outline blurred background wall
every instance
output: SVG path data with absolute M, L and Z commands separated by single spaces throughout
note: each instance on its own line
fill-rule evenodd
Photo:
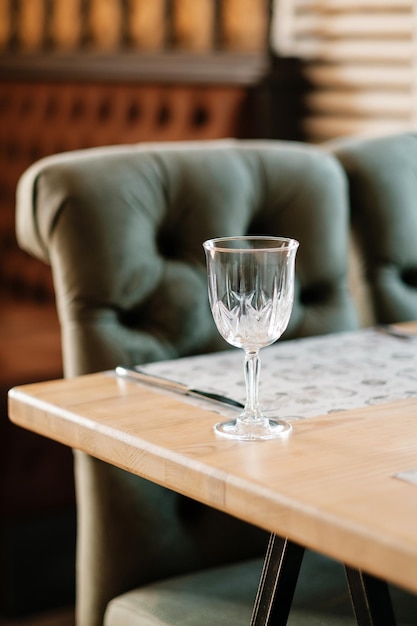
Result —
M 126 49 L 154 51 L 169 48 L 199 51 L 217 48 L 232 50 L 264 50 L 268 25 L 269 3 L 263 0 L 151 0 L 64 0 L 0 0 L 0 45 L 3 50 L 23 50 L 27 51 L 52 50 L 77 50 L 81 49 L 115 51 Z

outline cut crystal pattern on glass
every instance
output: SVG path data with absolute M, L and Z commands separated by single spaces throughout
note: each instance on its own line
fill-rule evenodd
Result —
M 288 323 L 292 309 L 294 290 L 295 256 L 299 244 L 295 240 L 283 238 L 247 236 L 215 239 L 204 242 L 207 263 L 209 299 L 214 320 L 219 332 L 227 342 L 245 351 L 244 372 L 247 394 L 246 404 L 243 412 L 237 419 L 215 425 L 215 430 L 219 435 L 231 438 L 253 440 L 279 437 L 291 430 L 291 426 L 281 420 L 268 419 L 262 412 L 258 400 L 259 375 L 260 369 L 259 350 L 275 342 L 284 331 Z

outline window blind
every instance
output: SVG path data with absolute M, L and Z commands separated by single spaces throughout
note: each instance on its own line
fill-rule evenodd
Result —
M 417 27 L 416 10 L 417 0 L 277 0 L 273 12 L 271 30 L 271 46 L 279 56 L 290 56 L 303 59 L 302 72 L 310 87 L 305 98 L 302 126 L 307 139 L 319 142 L 339 136 L 355 134 L 383 134 L 417 127 Z

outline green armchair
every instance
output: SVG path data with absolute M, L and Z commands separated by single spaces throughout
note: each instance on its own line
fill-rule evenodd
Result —
M 293 313 L 285 337 L 290 338 L 358 328 L 358 317 L 347 287 L 349 218 L 344 174 L 336 158 L 313 146 L 275 141 L 244 142 L 231 140 L 113 147 L 80 151 L 47 158 L 28 169 L 19 182 L 17 206 L 17 234 L 21 247 L 52 266 L 62 338 L 65 375 L 72 376 L 127 365 L 174 358 L 228 348 L 215 328 L 208 305 L 205 265 L 202 242 L 210 237 L 252 233 L 291 236 L 300 241 L 296 272 L 296 293 Z M 75 461 L 78 520 L 77 583 L 77 626 L 145 626 L 211 624 L 241 624 L 249 613 L 259 575 L 262 554 L 268 540 L 263 532 L 77 451 Z M 314 574 L 303 574 L 295 604 L 296 624 L 311 624 L 306 588 L 325 575 L 329 594 L 339 590 L 339 580 L 327 560 L 311 554 L 318 564 Z M 323 624 L 339 624 L 329 607 L 322 613 Z

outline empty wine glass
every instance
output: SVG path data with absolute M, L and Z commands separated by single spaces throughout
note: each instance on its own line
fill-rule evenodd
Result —
M 224 437 L 244 440 L 271 439 L 290 433 L 291 426 L 288 422 L 278 419 L 269 419 L 263 414 L 258 401 L 258 394 L 260 367 L 259 350 L 273 343 L 282 335 L 288 324 L 293 306 L 294 288 L 295 258 L 299 243 L 293 239 L 280 237 L 258 236 L 240 236 L 211 239 L 203 243 L 207 264 L 209 298 L 212 314 L 219 332 L 228 343 L 245 351 L 244 367 L 247 399 L 243 412 L 235 419 L 219 423 L 214 426 L 215 432 Z

